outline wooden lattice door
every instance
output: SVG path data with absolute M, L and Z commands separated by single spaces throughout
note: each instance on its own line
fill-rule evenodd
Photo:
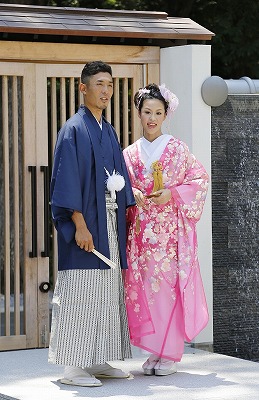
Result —
M 79 78 L 83 65 L 59 64 L 7 63 L 1 63 L 0 74 L 0 89 L 1 93 L 0 114 L 1 138 L 1 163 L 3 167 L 0 173 L 1 186 L 0 193 L 1 206 L 0 281 L 1 307 L 0 312 L 0 350 L 41 347 L 48 346 L 51 311 L 51 299 L 57 271 L 57 254 L 56 235 L 50 219 L 49 200 L 49 176 L 51 171 L 53 152 L 58 130 L 69 117 L 75 112 L 82 101 L 78 88 Z M 106 117 L 114 125 L 123 148 L 138 138 L 141 133 L 140 124 L 133 105 L 133 95 L 144 82 L 143 65 L 112 65 L 114 81 L 114 95 L 110 106 L 106 111 Z

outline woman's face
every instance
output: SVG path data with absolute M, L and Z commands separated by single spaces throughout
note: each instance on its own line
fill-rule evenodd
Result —
M 139 112 L 139 117 L 140 117 L 144 132 L 144 136 L 147 140 L 152 141 L 154 140 L 162 134 L 161 128 L 162 124 L 166 117 L 165 108 L 163 102 L 157 99 L 146 99 L 143 103 L 141 110 Z

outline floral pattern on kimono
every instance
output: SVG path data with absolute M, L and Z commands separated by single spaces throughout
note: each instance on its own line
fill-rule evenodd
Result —
M 164 187 L 170 190 L 172 195 L 171 200 L 162 205 L 157 205 L 147 198 L 145 207 L 134 206 L 128 209 L 128 229 L 127 256 L 129 268 L 125 273 L 126 303 L 132 344 L 169 359 L 180 361 L 183 352 L 184 340 L 191 341 L 206 325 L 208 321 L 208 311 L 198 262 L 197 251 L 196 222 L 201 218 L 208 187 L 208 176 L 204 168 L 189 150 L 186 144 L 175 138 L 171 137 L 159 159 L 163 167 L 163 181 Z M 141 139 L 123 151 L 133 190 L 139 189 L 145 196 L 151 194 L 154 183 L 151 168 L 146 168 L 141 157 Z

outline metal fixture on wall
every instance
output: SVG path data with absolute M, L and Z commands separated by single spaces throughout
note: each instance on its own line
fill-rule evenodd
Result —
M 204 101 L 207 105 L 212 106 L 219 106 L 223 104 L 226 100 L 228 95 L 237 94 L 259 94 L 259 80 L 254 80 L 246 76 L 239 79 L 233 79 L 225 80 L 218 76 L 211 76 L 204 81 L 201 88 L 201 94 Z
M 223 104 L 226 100 L 228 95 L 228 87 L 226 83 L 221 77 L 217 76 L 211 76 L 204 81 L 202 85 L 201 90 L 202 97 L 205 103 L 210 106 L 219 106 Z

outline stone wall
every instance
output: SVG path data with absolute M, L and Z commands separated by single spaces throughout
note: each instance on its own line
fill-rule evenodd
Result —
M 223 106 L 212 108 L 212 201 L 213 235 L 213 269 L 214 351 L 231 356 L 257 361 L 259 360 L 259 233 L 258 225 L 259 209 L 259 95 L 229 95 Z

